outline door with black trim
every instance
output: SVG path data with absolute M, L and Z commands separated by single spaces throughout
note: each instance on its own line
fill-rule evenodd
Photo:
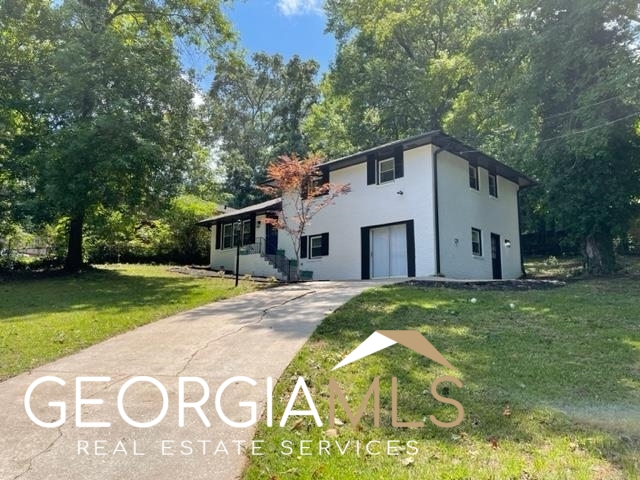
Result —
M 272 224 L 268 223 L 266 225 L 266 243 L 265 250 L 266 254 L 271 255 L 275 255 L 278 247 L 278 231 Z
M 502 279 L 501 253 L 500 239 L 500 235 L 491 232 L 491 255 L 492 261 L 493 279 Z
M 370 229 L 370 252 L 371 264 L 370 266 L 371 278 L 402 277 L 407 276 L 407 242 L 406 223 L 387 226 Z

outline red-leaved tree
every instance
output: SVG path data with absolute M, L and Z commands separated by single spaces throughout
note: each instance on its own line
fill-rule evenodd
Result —
M 289 156 L 282 156 L 276 161 L 269 165 L 267 171 L 269 184 L 259 188 L 269 196 L 282 198 L 282 210 L 277 218 L 268 218 L 264 221 L 280 230 L 286 231 L 291 237 L 297 263 L 299 264 L 301 237 L 314 216 L 322 209 L 332 204 L 335 198 L 350 191 L 350 184 L 337 184 L 323 181 L 323 176 L 320 166 L 323 161 L 322 157 L 313 154 L 303 159 L 293 154 Z

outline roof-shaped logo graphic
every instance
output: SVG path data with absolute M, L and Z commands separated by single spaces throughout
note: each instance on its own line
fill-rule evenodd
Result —
M 450 369 L 455 369 L 425 337 L 420 332 L 413 330 L 377 330 L 363 342 L 338 364 L 332 369 L 335 370 L 398 343 Z

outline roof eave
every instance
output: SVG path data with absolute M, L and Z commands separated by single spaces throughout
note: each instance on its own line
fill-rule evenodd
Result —
M 264 213 L 275 210 L 280 210 L 282 203 L 281 199 L 277 199 L 277 201 L 262 202 L 262 203 L 236 210 L 236 211 L 202 220 L 196 223 L 197 226 L 209 227 L 221 220 L 229 220 L 233 221 L 250 217 L 251 215 Z

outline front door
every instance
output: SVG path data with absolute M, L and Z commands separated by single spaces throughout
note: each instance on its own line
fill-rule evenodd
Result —
M 500 239 L 500 235 L 491 232 L 491 251 L 492 259 L 493 279 L 502 279 L 501 253 Z
M 275 255 L 278 247 L 278 232 L 276 228 L 267 222 L 266 227 L 266 240 L 265 253 L 268 255 Z
M 371 249 L 371 278 L 400 277 L 407 276 L 407 247 L 406 224 L 399 224 L 383 227 L 375 228 L 371 229 L 371 237 L 370 241 Z

